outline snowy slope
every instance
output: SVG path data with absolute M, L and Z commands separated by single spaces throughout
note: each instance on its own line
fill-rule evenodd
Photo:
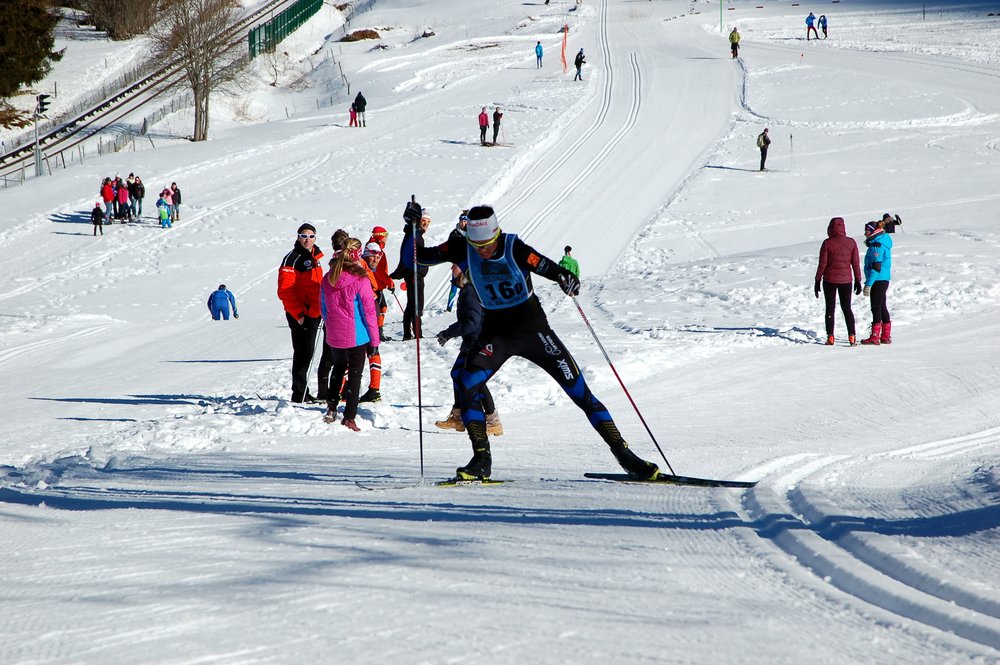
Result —
M 212 141 L 114 155 L 0 192 L 0 493 L 1 663 L 563 663 L 993 663 L 1000 660 L 1000 468 L 999 262 L 1000 22 L 989 2 L 935 4 L 898 0 L 828 5 L 830 40 L 805 43 L 804 8 L 793 2 L 726 3 L 721 35 L 717 4 L 687 0 L 471 3 L 460 0 L 382 0 L 350 25 L 383 31 L 385 49 L 301 39 L 292 53 L 334 52 L 353 88 L 369 99 L 367 128 L 347 127 L 346 105 L 253 124 L 220 116 Z M 458 346 L 422 343 L 420 400 L 413 343 L 383 344 L 383 402 L 360 408 L 360 434 L 321 421 L 322 407 L 289 404 L 290 344 L 275 286 L 277 266 L 303 220 L 317 225 L 322 243 L 340 226 L 365 239 L 373 224 L 386 225 L 394 262 L 403 205 L 413 193 L 432 215 L 430 240 L 444 240 L 463 206 L 494 202 L 503 227 L 556 259 L 570 243 L 583 268 L 582 307 L 671 465 L 678 473 L 760 481 L 754 490 L 648 487 L 584 479 L 585 471 L 616 471 L 614 460 L 567 398 L 527 361 L 511 360 L 491 384 L 507 433 L 494 440 L 494 476 L 514 481 L 497 487 L 439 488 L 430 484 L 469 459 L 468 438 L 433 427 L 451 406 L 450 367 Z M 823 305 L 812 293 L 817 254 L 830 217 L 843 215 L 853 236 L 888 210 L 905 220 L 895 238 L 891 347 L 850 348 L 839 312 L 836 347 L 823 346 Z M 666 466 L 572 303 L 550 282 L 535 280 L 549 318 L 637 453 Z M 175 179 L 185 192 L 182 220 L 167 232 L 147 220 L 92 237 L 88 217 L 101 176 L 135 171 L 153 192 Z M 306 108 L 315 89 L 276 90 L 263 81 L 247 98 L 258 109 Z M 502 106 L 506 147 L 481 148 L 474 120 L 481 105 Z M 426 326 L 434 333 L 453 320 L 444 310 L 446 268 L 431 270 Z M 237 295 L 240 320 L 211 322 L 204 300 L 221 281 Z M 569 58 L 582 46 L 589 57 L 582 84 L 557 61 L 565 23 Z M 767 125 L 773 138 L 767 173 L 758 173 L 754 137 Z M 731 61 L 725 35 L 735 23 L 743 34 L 741 61 Z M 166 120 L 160 131 L 187 132 L 183 114 Z M 860 334 L 867 333 L 867 302 L 855 299 Z M 400 337 L 400 312 L 389 310 L 388 333 Z M 535 69 L 534 42 L 545 45 L 545 68 Z

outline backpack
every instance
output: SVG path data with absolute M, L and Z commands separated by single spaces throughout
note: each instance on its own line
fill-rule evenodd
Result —
M 757 147 L 760 148 L 764 148 L 765 146 L 765 134 L 762 132 L 757 138 Z

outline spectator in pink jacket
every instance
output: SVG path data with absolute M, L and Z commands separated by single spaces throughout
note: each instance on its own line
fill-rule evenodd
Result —
M 360 394 L 360 386 L 368 348 L 377 348 L 379 340 L 374 293 L 365 268 L 361 262 L 362 243 L 357 238 L 347 238 L 342 250 L 336 252 L 330 268 L 321 285 L 321 312 L 325 325 L 326 342 L 333 351 L 333 370 L 330 376 L 327 397 L 328 410 L 323 420 L 335 423 L 339 399 L 346 398 L 342 425 L 354 431 L 361 431 L 355 422 Z M 348 379 L 342 396 L 341 389 L 345 373 Z
M 843 218 L 836 217 L 831 219 L 828 228 L 828 238 L 822 243 L 819 255 L 819 262 L 815 277 L 815 296 L 819 298 L 821 287 L 824 293 L 826 308 L 825 314 L 826 344 L 833 345 L 835 341 L 834 330 L 835 305 L 838 296 L 847 327 L 849 344 L 854 347 L 857 343 L 856 337 L 855 320 L 851 305 L 851 296 L 852 276 L 855 294 L 861 294 L 862 286 L 859 251 L 856 241 L 847 235 Z
M 115 194 L 118 206 L 118 215 L 120 220 L 124 221 L 126 220 L 131 221 L 132 217 L 131 213 L 131 209 L 129 205 L 129 197 L 127 187 L 123 181 L 120 178 L 117 182 L 117 187 Z

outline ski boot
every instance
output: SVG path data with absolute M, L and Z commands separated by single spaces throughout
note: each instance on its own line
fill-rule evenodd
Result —
M 376 389 L 370 388 L 359 398 L 359 402 L 380 402 L 381 398 L 380 391 Z
M 456 478 L 464 480 L 476 480 L 490 478 L 492 461 L 489 443 L 482 423 L 471 423 L 471 428 L 480 430 L 479 436 L 473 438 L 473 455 L 469 462 L 464 466 L 456 469 Z
M 654 480 L 659 476 L 660 472 L 657 465 L 651 462 L 646 461 L 636 455 L 628 448 L 627 443 L 622 440 L 613 444 L 608 445 L 620 465 L 628 474 L 638 479 L 645 480 Z
M 502 424 L 499 418 L 498 410 L 493 412 L 492 414 L 487 414 L 485 418 L 487 434 L 491 436 L 498 436 L 503 435 L 504 432 Z
M 455 407 L 451 411 L 447 418 L 444 420 L 434 422 L 436 426 L 442 429 L 453 429 L 458 432 L 465 432 L 465 427 L 462 421 L 460 408 Z
M 345 419 L 341 423 L 342 425 L 355 432 L 361 431 L 357 425 L 354 419 Z

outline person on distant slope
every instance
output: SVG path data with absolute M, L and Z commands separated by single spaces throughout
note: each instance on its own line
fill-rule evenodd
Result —
M 771 142 L 768 132 L 770 131 L 766 127 L 761 134 L 757 138 L 757 147 L 759 148 L 761 156 L 759 171 L 766 171 L 765 165 L 769 146 Z
M 660 474 L 657 465 L 639 458 L 627 446 L 606 408 L 590 391 L 574 359 L 548 324 L 544 311 L 532 288 L 530 273 L 558 282 L 565 293 L 576 296 L 581 285 L 576 276 L 550 259 L 538 253 L 515 235 L 501 232 L 494 210 L 488 206 L 477 206 L 470 211 L 465 244 L 449 241 L 435 247 L 417 249 L 417 259 L 421 264 L 434 265 L 467 262 L 469 279 L 483 306 L 484 318 L 476 350 L 468 357 L 457 378 L 459 409 L 473 449 L 473 456 L 465 466 L 456 469 L 456 477 L 463 479 L 489 478 L 493 467 L 482 402 L 483 390 L 491 377 L 513 356 L 525 358 L 546 371 L 585 414 L 625 470 L 637 478 L 652 479 Z
M 499 106 L 496 106 L 493 115 L 493 144 L 496 145 L 497 143 L 497 136 L 500 131 L 501 123 L 503 116 Z
M 535 48 L 536 60 L 536 68 L 542 68 L 543 54 L 543 47 L 539 41 L 538 41 Z
M 101 197 L 105 207 L 105 219 L 106 223 L 112 223 L 113 219 L 113 207 L 115 199 L 115 193 L 111 178 L 107 177 L 102 183 L 100 190 Z
M 373 354 L 377 355 L 378 339 L 374 295 L 366 270 L 361 263 L 361 241 L 350 237 L 331 262 L 331 269 L 323 279 L 321 287 L 321 309 L 326 331 L 326 342 L 333 350 L 333 370 L 328 388 L 327 412 L 323 420 L 333 423 L 336 419 L 338 402 L 343 398 L 345 403 L 342 425 L 355 432 L 360 430 L 355 421 L 359 399 L 361 378 L 367 350 L 371 349 Z M 344 394 L 340 394 L 346 372 L 347 378 Z
M 277 294 L 282 303 L 291 335 L 293 349 L 291 402 L 298 403 L 313 400 L 308 391 L 308 373 L 315 347 L 315 340 L 321 317 L 320 300 L 320 287 L 323 279 L 322 252 L 315 242 L 316 230 L 312 224 L 304 223 L 298 229 L 296 242 L 291 251 L 286 254 L 279 265 Z
M 207 305 L 213 319 L 217 321 L 221 319 L 229 320 L 230 310 L 231 305 L 233 313 L 235 319 L 239 318 L 237 310 L 236 301 L 233 295 L 224 284 L 220 284 L 218 288 L 209 295 Z
M 869 296 L 873 320 L 870 337 L 861 341 L 863 345 L 892 344 L 890 315 L 887 305 L 887 293 L 891 278 L 891 255 L 893 244 L 892 237 L 884 232 L 883 222 L 870 221 L 865 226 L 865 243 L 867 247 L 864 263 L 864 272 L 865 278 L 864 295 Z
M 859 250 L 855 240 L 847 236 L 845 223 L 842 217 L 835 217 L 830 220 L 827 231 L 828 237 L 821 245 L 814 289 L 816 297 L 819 298 L 821 287 L 825 297 L 825 317 L 826 345 L 833 345 L 835 341 L 834 330 L 836 301 L 839 295 L 841 308 L 847 328 L 849 344 L 854 347 L 857 343 L 855 319 L 851 304 L 852 275 L 855 295 L 861 294 L 862 282 Z
M 731 45 L 732 58 L 736 59 L 738 56 L 740 36 L 736 27 L 734 27 L 731 32 L 729 36 L 729 41 Z
M 134 208 L 133 212 L 136 219 L 142 218 L 142 203 L 146 192 L 144 184 L 139 176 L 136 176 L 134 183 L 130 188 L 130 195 L 133 199 Z
M 128 186 L 120 177 L 116 182 L 116 188 L 115 193 L 118 209 L 118 217 L 121 222 L 132 221 L 132 216 L 131 209 L 129 202 Z
M 487 145 L 486 138 L 487 132 L 489 125 L 489 117 L 487 113 L 487 107 L 483 106 L 478 117 L 481 145 Z
M 101 207 L 101 202 L 95 202 L 95 206 L 91 213 L 91 221 L 94 227 L 93 234 L 96 237 L 100 229 L 100 235 L 103 236 L 104 212 Z
M 565 268 L 579 278 L 580 274 L 578 261 L 571 255 L 572 247 L 568 245 L 564 247 L 564 255 L 559 262 L 559 265 Z
M 470 283 L 466 274 L 461 272 L 456 279 L 459 290 L 456 315 L 458 320 L 436 335 L 437 340 L 442 347 L 452 338 L 461 336 L 462 340 L 458 355 L 451 369 L 454 399 L 451 411 L 445 420 L 435 422 L 436 426 L 443 429 L 453 429 L 459 432 L 465 431 L 459 404 L 459 388 L 458 377 L 470 353 L 479 350 L 477 345 L 483 322 L 484 311 L 475 289 Z M 483 384 L 481 401 L 485 417 L 486 435 L 498 436 L 503 434 L 503 428 L 491 394 L 487 386 Z
M 576 69 L 576 73 L 573 80 L 575 81 L 578 80 L 582 81 L 582 66 L 586 62 L 584 54 L 584 50 L 582 47 L 574 59 L 574 65 Z
M 179 221 L 179 215 L 182 198 L 181 190 L 174 181 L 170 187 L 172 202 L 172 221 Z
M 828 35 L 828 23 L 826 15 L 820 15 L 818 22 L 823 34 L 823 39 L 826 39 Z
M 810 33 L 814 35 L 818 40 L 819 37 L 814 24 L 816 19 L 815 15 L 811 11 L 805 21 L 807 28 L 807 42 L 811 38 L 809 37 Z
M 360 122 L 360 126 L 365 127 L 366 125 L 365 113 L 367 104 L 366 99 L 360 91 L 359 91 L 355 99 L 354 104 Z
M 358 122 L 357 109 L 356 104 L 352 103 L 349 110 L 349 117 L 350 119 L 349 123 L 349 127 L 358 127 L 360 126 Z

